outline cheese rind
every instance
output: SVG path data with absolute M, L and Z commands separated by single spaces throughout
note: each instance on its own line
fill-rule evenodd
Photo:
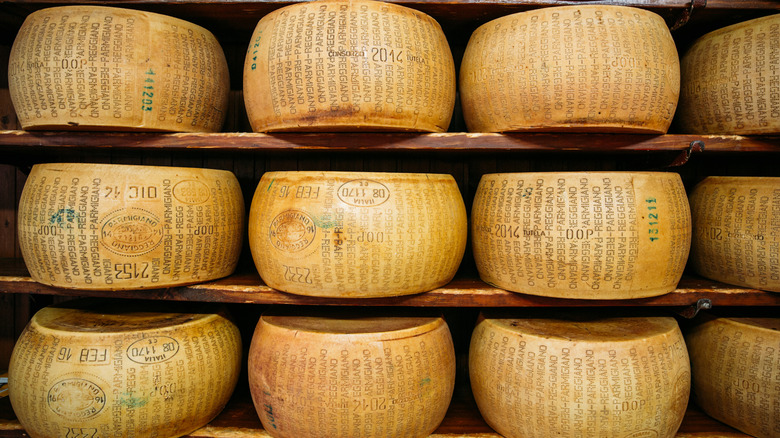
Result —
M 708 177 L 696 186 L 690 196 L 694 230 L 691 248 L 691 265 L 702 276 L 726 283 L 776 292 L 780 292 L 780 233 L 774 231 L 776 218 L 780 217 L 780 177 Z
M 683 132 L 699 134 L 735 134 L 742 135 L 780 133 L 780 95 L 777 91 L 778 73 L 780 66 L 780 13 L 739 23 L 713 31 L 697 39 L 681 59 L 681 91 L 678 115 L 676 123 Z
M 501 314 L 482 313 L 472 336 L 469 354 L 469 372 L 472 390 L 479 409 L 486 422 L 501 435 L 510 438 L 535 437 L 570 437 L 609 438 L 642 437 L 673 438 L 683 419 L 690 391 L 690 370 L 687 353 L 680 329 L 673 318 L 659 317 L 600 317 L 588 316 L 545 318 L 517 318 Z
M 244 96 L 248 117 L 254 131 L 407 131 L 440 132 L 447 131 L 455 102 L 455 67 L 447 40 L 439 24 L 427 14 L 396 4 L 364 0 L 344 1 L 323 0 L 290 5 L 272 12 L 261 19 L 252 36 L 244 67 Z
M 686 332 L 686 341 L 690 354 L 693 377 L 693 391 L 696 403 L 710 416 L 750 435 L 761 438 L 777 437 L 780 432 L 780 346 L 780 318 L 707 317 Z
M 55 437 L 78 434 L 92 436 L 145 436 L 174 437 L 188 433 L 206 424 L 222 410 L 231 395 L 239 376 L 241 359 L 241 340 L 238 328 L 220 311 L 208 310 L 202 305 L 176 304 L 177 310 L 160 303 L 126 302 L 100 303 L 80 301 L 45 308 L 35 314 L 15 345 L 9 368 L 10 400 L 19 421 L 32 438 Z
M 249 243 L 258 272 L 268 286 L 287 292 L 304 295 L 335 297 L 374 297 L 403 295 L 424 292 L 447 284 L 455 274 L 465 251 L 467 228 L 465 206 L 454 178 L 450 175 L 358 172 L 313 172 L 269 172 L 263 175 L 253 198 L 249 218 Z
M 28 15 L 14 42 L 9 59 L 9 89 L 22 129 L 164 131 L 187 132 L 214 132 L 220 130 L 226 115 L 229 86 L 228 66 L 223 51 L 215 37 L 207 29 L 179 19 L 149 12 L 118 8 L 82 5 L 42 9 Z
M 472 245 L 479 276 L 489 284 L 512 291 L 543 296 L 584 299 L 626 299 L 662 295 L 675 289 L 684 269 L 690 247 L 691 231 L 690 209 L 681 179 L 676 173 L 646 172 L 541 172 L 529 173 L 485 174 L 477 189 L 471 214 Z
M 479 27 L 473 34 L 466 48 L 460 70 L 460 91 L 464 117 L 470 132 L 559 131 L 666 133 L 671 123 L 678 101 L 680 82 L 679 60 L 675 44 L 663 19 L 656 14 L 645 10 L 621 6 L 578 5 L 537 9 L 510 15 L 493 20 Z
M 71 289 L 118 290 L 158 288 L 203 282 L 232 274 L 238 262 L 244 228 L 244 204 L 238 181 L 230 171 L 208 169 L 77 163 L 35 164 L 27 179 L 19 203 L 18 232 L 20 248 L 31 277 L 40 283 Z
M 365 315 L 358 317 L 330 316 L 283 316 L 264 314 L 258 322 L 249 352 L 249 379 L 253 400 L 265 430 L 275 438 L 359 436 L 372 437 L 402 436 L 412 438 L 428 436 L 436 429 L 446 413 L 454 389 L 455 369 L 455 354 L 449 329 L 441 317 L 406 316 L 398 317 Z

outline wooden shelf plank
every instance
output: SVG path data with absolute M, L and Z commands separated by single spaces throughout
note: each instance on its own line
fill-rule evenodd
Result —
M 194 438 L 215 438 L 230 437 L 234 438 L 271 437 L 263 429 L 247 390 L 239 388 L 223 411 L 205 427 L 199 429 L 187 436 Z M 458 388 L 442 423 L 430 438 L 460 437 L 465 438 L 501 438 L 483 420 L 468 388 Z M 676 438 L 711 437 L 745 438 L 748 436 L 707 416 L 696 405 L 690 404 Z M 8 398 L 2 398 L 0 402 L 0 437 L 23 437 L 27 436 L 13 414 Z
M 193 149 L 202 150 L 214 149 L 232 151 L 288 152 L 293 151 L 404 151 L 441 152 L 450 154 L 454 152 L 497 152 L 520 151 L 552 152 L 563 151 L 598 152 L 613 152 L 686 151 L 695 140 L 705 144 L 703 153 L 718 152 L 780 152 L 780 137 L 759 137 L 674 134 L 661 135 L 611 134 L 558 134 L 552 133 L 520 134 L 470 133 L 459 132 L 427 134 L 405 133 L 289 133 L 280 134 L 244 133 L 119 133 L 5 130 L 0 132 L 0 153 L 26 152 L 33 153 L 42 149 L 67 148 L 136 150 L 159 149 L 174 151 Z
M 710 299 L 713 306 L 780 306 L 780 294 L 753 289 L 727 285 L 698 277 L 684 276 L 676 290 L 668 294 L 656 297 L 624 300 L 589 300 L 550 298 L 517 293 L 491 286 L 475 278 L 457 278 L 443 287 L 424 293 L 398 297 L 363 299 L 324 298 L 295 295 L 277 291 L 265 285 L 256 272 L 241 272 L 219 280 L 196 285 L 159 289 L 135 291 L 93 291 L 65 289 L 44 285 L 33 281 L 28 275 L 22 261 L 17 259 L 0 259 L 0 293 L 13 293 L 141 299 L 235 303 L 343 306 L 401 306 L 424 307 L 575 307 L 626 306 L 687 306 L 695 304 L 699 299 Z

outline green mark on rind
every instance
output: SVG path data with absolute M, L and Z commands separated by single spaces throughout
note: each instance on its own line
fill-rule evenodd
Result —
M 64 222 L 72 222 L 77 221 L 78 217 L 75 211 L 71 208 L 65 208 L 58 211 L 50 217 L 50 224 L 62 226 Z
M 329 229 L 334 227 L 338 225 L 337 221 L 330 220 L 330 216 L 325 215 L 320 218 L 314 217 L 312 218 L 315 224 L 318 228 L 325 229 Z
M 141 398 L 133 397 L 131 392 L 126 392 L 121 395 L 119 399 L 119 403 L 121 406 L 125 406 L 129 408 L 136 408 L 145 406 L 148 402 L 148 398 Z
M 273 184 L 275 180 L 276 179 L 272 179 L 272 180 L 268 186 L 267 188 L 267 192 L 271 190 L 270 189 Z
M 420 382 L 419 386 L 422 387 L 428 384 L 430 384 L 431 380 L 429 377 L 423 378 Z

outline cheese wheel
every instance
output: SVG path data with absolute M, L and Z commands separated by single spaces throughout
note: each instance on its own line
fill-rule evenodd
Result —
M 460 89 L 463 112 L 469 132 L 535 131 L 580 131 L 603 132 L 666 133 L 672 120 L 678 100 L 680 79 L 678 54 L 672 37 L 663 19 L 656 14 L 645 10 L 619 6 L 578 5 L 538 9 L 514 14 L 493 20 L 479 27 L 472 35 L 466 48 L 460 70 Z
M 739 23 L 711 32 L 698 39 L 682 58 L 681 65 L 682 86 L 677 122 L 683 132 L 702 134 L 770 134 L 780 132 L 780 14 Z
M 331 315 L 295 310 L 296 316 L 277 313 L 263 315 L 257 325 L 249 352 L 249 382 L 253 401 L 265 429 L 271 436 L 279 438 L 387 437 L 391 436 L 409 438 L 426 437 L 436 429 L 444 417 L 453 393 L 455 376 L 455 353 L 447 323 L 440 317 L 407 314 L 396 317 L 361 311 L 359 316 Z
M 464 204 L 457 185 L 451 175 L 428 174 L 352 172 L 269 172 L 263 175 L 253 198 L 249 218 L 249 243 L 256 267 L 265 283 L 272 288 L 301 295 L 348 298 L 394 296 L 424 292 L 444 285 L 452 279 L 464 254 L 467 235 L 467 218 Z
M 34 315 L 15 345 L 10 363 L 9 374 L 10 401 L 19 421 L 32 438 L 46 438 L 80 436 L 155 436 L 163 438 L 181 436 L 205 425 L 223 409 L 236 385 L 241 365 L 241 338 L 237 327 L 213 306 L 175 303 L 176 310 L 166 303 L 93 301 L 89 300 L 45 308 Z
M 219 131 L 225 118 L 229 89 L 229 79 L 226 59 L 216 38 L 205 29 L 182 20 L 149 12 L 96 6 L 66 6 L 39 10 L 28 16 L 14 41 L 9 60 L 9 90 L 22 129 L 179 131 L 188 132 Z
M 661 295 L 674 290 L 682 274 L 689 253 L 691 234 L 690 212 L 682 181 L 676 173 L 644 172 L 551 172 L 531 173 L 488 174 L 483 176 L 477 189 L 472 210 L 472 241 L 475 260 L 481 278 L 489 284 L 512 291 L 552 297 L 587 299 L 627 299 Z
M 479 409 L 487 424 L 507 438 L 539 437 L 634 438 L 672 438 L 680 425 L 687 406 L 690 388 L 690 368 L 683 338 L 675 319 L 666 317 L 624 317 L 516 318 L 498 314 L 482 314 L 472 336 L 469 355 L 469 370 L 472 390 Z
M 231 172 L 221 170 L 146 166 L 73 163 L 35 164 L 27 179 L 18 205 L 18 234 L 20 248 L 31 277 L 40 283 L 71 289 L 116 290 L 159 288 L 196 283 L 223 277 L 232 273 L 236 267 L 241 247 L 244 219 L 243 197 L 237 180 Z
M 447 131 L 455 102 L 455 72 L 453 58 L 441 27 L 434 19 L 424 13 L 395 4 L 362 0 L 324 0 L 294 4 L 274 11 L 260 20 L 251 39 L 244 67 L 244 97 L 249 120 L 254 131 L 411 131 L 438 132 Z
M 726 283 L 771 291 L 780 292 L 780 206 L 780 177 L 708 177 L 696 186 L 689 197 L 694 225 L 694 232 L 691 249 L 691 260 L 693 268 L 702 276 Z
M 750 435 L 761 438 L 780 437 L 780 318 L 714 318 L 710 317 L 686 332 L 686 341 L 690 354 L 693 379 L 693 391 L 697 404 L 710 416 Z

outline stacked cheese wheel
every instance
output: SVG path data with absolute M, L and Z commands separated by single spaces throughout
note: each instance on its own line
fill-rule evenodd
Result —
M 690 211 L 682 182 L 678 174 L 650 172 L 574 172 L 570 173 L 521 173 L 484 175 L 479 183 L 472 210 L 472 240 L 475 260 L 481 278 L 489 284 L 517 292 L 553 297 L 589 299 L 627 299 L 660 295 L 673 291 L 682 275 L 689 251 L 691 235 Z
M 32 438 L 71 436 L 143 436 L 176 437 L 190 432 L 206 424 L 220 412 L 229 398 L 240 374 L 241 340 L 237 327 L 220 312 L 206 311 L 206 306 L 177 304 L 174 312 L 170 306 L 149 303 L 117 302 L 112 303 L 87 301 L 46 308 L 35 314 L 15 345 L 9 368 L 10 399 L 20 423 Z
M 27 180 L 19 202 L 19 242 L 25 262 L 32 278 L 44 284 L 73 289 L 113 290 L 158 288 L 201 282 L 230 275 L 236 267 L 241 247 L 244 222 L 243 198 L 236 177 L 230 172 L 221 170 L 125 165 L 67 163 L 63 164 L 41 164 L 34 166 Z
M 226 59 L 216 38 L 205 29 L 182 20 L 144 11 L 92 6 L 66 6 L 40 10 L 29 15 L 19 31 L 11 51 L 9 66 L 9 88 L 19 121 L 24 129 L 145 130 L 183 131 L 187 132 L 218 131 L 224 121 L 229 89 L 229 81 Z
M 780 177 L 708 177 L 696 186 L 692 192 L 690 198 L 694 227 L 694 234 L 691 250 L 691 259 L 694 269 L 703 276 L 726 283 L 772 291 L 780 292 L 780 235 L 776 222 L 780 214 Z
M 707 317 L 685 334 L 690 356 L 693 376 L 693 390 L 697 404 L 709 415 L 750 435 L 761 438 L 777 437 L 780 433 L 780 318 L 742 317 L 733 318 L 721 317 Z
M 517 318 L 500 315 L 486 314 L 481 316 L 472 336 L 469 357 L 469 369 L 472 389 L 479 409 L 487 423 L 506 438 L 577 436 L 592 438 L 636 438 L 643 437 L 672 438 L 680 425 L 686 409 L 690 386 L 690 368 L 683 338 L 675 319 L 663 317 L 639 317 Z
M 252 202 L 249 219 L 249 243 L 257 269 L 267 285 L 286 292 L 314 296 L 343 297 L 371 297 L 405 295 L 427 291 L 448 283 L 455 274 L 464 253 L 467 232 L 465 207 L 457 185 L 451 175 L 354 172 L 267 172 L 261 179 Z
M 328 438 L 344 436 L 380 437 L 401 436 L 409 438 L 426 437 L 434 431 L 444 417 L 453 392 L 455 375 L 455 354 L 449 330 L 442 317 L 410 315 L 390 317 L 363 312 L 361 317 L 314 314 L 310 311 L 295 310 L 296 316 L 280 313 L 264 314 L 257 325 L 249 353 L 249 381 L 254 403 L 266 431 L 275 438 Z
M 678 122 L 684 132 L 703 134 L 768 134 L 780 132 L 780 95 L 777 91 L 780 66 L 780 14 L 741 22 L 712 32 L 698 39 L 682 58 L 681 65 L 682 81 Z
M 326 0 L 291 5 L 268 14 L 259 22 L 252 37 L 244 66 L 244 96 L 249 120 L 254 131 L 311 131 L 402 130 L 436 132 L 446 131 L 450 122 L 455 99 L 455 72 L 453 59 L 447 41 L 439 24 L 426 14 L 395 4 L 363 0 L 348 1 Z
M 652 12 L 622 6 L 579 5 L 563 7 L 545 8 L 509 15 L 484 24 L 474 32 L 465 51 L 460 71 L 460 88 L 464 117 L 470 131 L 485 132 L 522 131 L 571 131 L 665 133 L 668 129 L 675 111 L 679 94 L 679 62 L 675 44 L 663 19 Z

